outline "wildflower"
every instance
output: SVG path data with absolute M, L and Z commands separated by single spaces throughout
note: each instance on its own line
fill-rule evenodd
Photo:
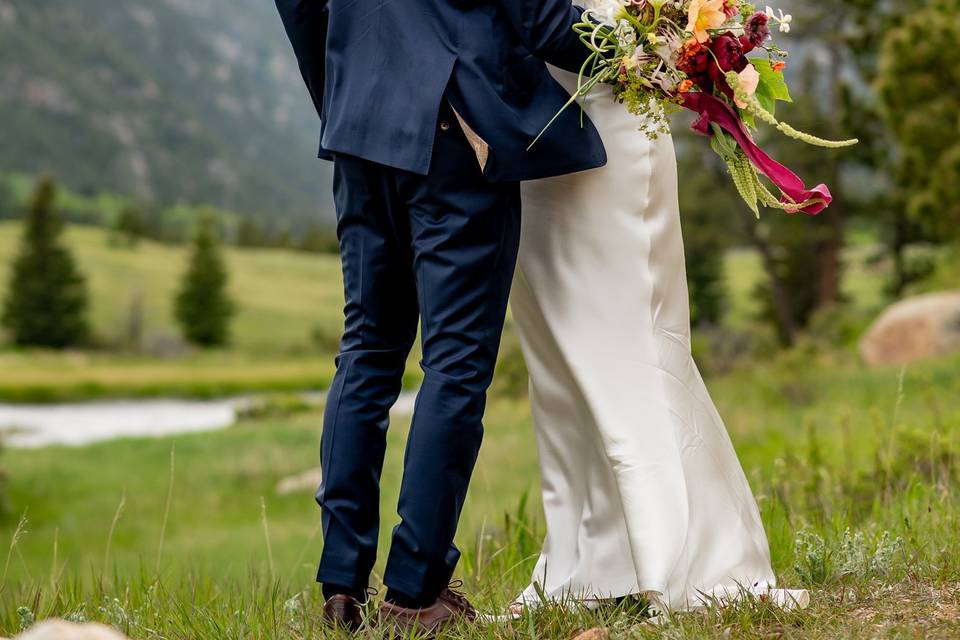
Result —
M 694 84 L 692 80 L 688 79 L 683 79 L 679 84 L 677 89 L 679 93 L 687 93 L 693 88 Z
M 771 64 L 771 67 L 774 72 L 779 72 L 783 71 L 787 64 L 783 61 L 778 61 Z
M 710 41 L 709 29 L 718 29 L 726 22 L 727 17 L 724 11 L 724 0 L 692 0 L 688 12 L 688 23 L 686 30 L 692 34 L 697 42 L 704 43 Z

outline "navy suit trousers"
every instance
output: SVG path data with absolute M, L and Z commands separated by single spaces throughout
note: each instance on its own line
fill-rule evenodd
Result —
M 497 356 L 519 243 L 520 215 L 519 183 L 485 181 L 477 160 L 450 108 L 442 107 L 429 173 L 423 176 L 350 156 L 336 155 L 334 187 L 345 290 L 345 330 L 325 414 L 321 448 L 323 482 L 316 497 L 322 509 L 324 547 L 317 580 L 363 591 L 376 560 L 379 528 L 379 485 L 385 450 L 390 408 L 400 393 L 404 364 L 421 325 L 423 380 L 408 436 L 398 511 L 402 521 L 394 530 L 384 581 L 389 587 L 417 598 L 432 599 L 446 585 L 460 556 L 453 539 L 483 435 L 482 418 Z

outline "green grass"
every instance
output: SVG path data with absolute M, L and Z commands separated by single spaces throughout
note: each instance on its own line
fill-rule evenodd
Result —
M 782 613 L 759 601 L 721 611 L 680 615 L 661 628 L 642 623 L 641 617 L 613 608 L 591 613 L 549 610 L 509 627 L 456 630 L 451 638 L 571 638 L 579 629 L 608 626 L 613 637 L 725 638 L 956 637 L 960 630 L 960 540 L 956 527 L 960 465 L 960 361 L 952 359 L 917 365 L 901 375 L 897 370 L 865 371 L 846 354 L 797 351 L 710 383 L 756 492 L 771 541 L 775 568 L 784 585 L 811 588 L 815 604 L 806 612 Z M 309 489 L 282 497 L 275 492 L 278 480 L 316 466 L 320 415 L 310 412 L 293 418 L 248 422 L 222 432 L 158 439 L 122 440 L 75 449 L 60 447 L 5 453 L 1 464 L 9 474 L 8 515 L 0 531 L 0 540 L 12 540 L 20 513 L 27 517 L 0 590 L 0 635 L 15 633 L 23 616 L 77 615 L 114 624 L 135 638 L 299 638 L 329 636 L 318 624 L 319 602 L 312 579 L 321 544 L 317 532 L 318 514 Z M 471 594 L 485 609 L 500 606 L 526 582 L 540 541 L 537 468 L 527 406 L 522 399 L 499 398 L 490 403 L 485 441 L 457 540 L 464 554 L 459 571 Z M 405 426 L 403 421 L 392 428 L 383 483 L 383 543 L 394 523 Z
M 231 279 L 230 292 L 240 309 L 233 326 L 234 348 L 242 352 L 278 354 L 299 352 L 312 347 L 312 334 L 315 328 L 334 341 L 341 327 L 342 289 L 339 260 L 336 256 L 308 254 L 282 250 L 253 250 L 228 247 L 226 253 Z M 108 241 L 109 232 L 101 228 L 69 226 L 64 241 L 74 252 L 80 267 L 88 278 L 91 304 L 91 318 L 94 334 L 107 343 L 121 343 L 134 301 L 140 297 L 143 309 L 145 343 L 147 347 L 176 340 L 178 333 L 173 319 L 172 302 L 187 261 L 187 248 L 143 241 L 134 249 L 112 247 Z M 6 290 L 9 264 L 16 251 L 20 232 L 19 222 L 1 222 L 0 227 L 0 293 Z
M 0 353 L 0 401 L 42 403 L 89 400 L 98 398 L 175 396 L 179 397 L 208 398 L 253 392 L 277 392 L 327 388 L 334 372 L 333 356 L 329 355 L 312 355 L 279 357 L 259 356 L 235 352 L 196 353 L 185 357 L 153 360 L 147 358 L 86 352 L 77 352 L 68 354 L 30 351 Z

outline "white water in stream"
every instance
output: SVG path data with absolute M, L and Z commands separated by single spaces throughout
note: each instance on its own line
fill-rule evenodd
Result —
M 0 404 L 0 435 L 6 447 L 32 448 L 54 445 L 78 446 L 100 441 L 125 437 L 159 437 L 186 433 L 210 431 L 226 428 L 236 423 L 239 411 L 256 400 L 252 398 L 232 398 L 206 401 L 164 399 L 152 400 L 109 401 L 69 404 L 39 405 L 16 405 Z M 412 411 L 416 392 L 402 394 L 392 411 L 396 415 L 409 415 Z M 304 394 L 305 399 L 322 403 L 322 394 Z

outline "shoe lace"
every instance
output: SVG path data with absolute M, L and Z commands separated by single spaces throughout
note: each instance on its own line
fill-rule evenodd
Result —
M 464 593 L 460 590 L 463 586 L 463 580 L 456 580 L 449 583 L 446 590 L 446 594 L 447 598 L 464 607 L 470 607 L 470 604 Z

